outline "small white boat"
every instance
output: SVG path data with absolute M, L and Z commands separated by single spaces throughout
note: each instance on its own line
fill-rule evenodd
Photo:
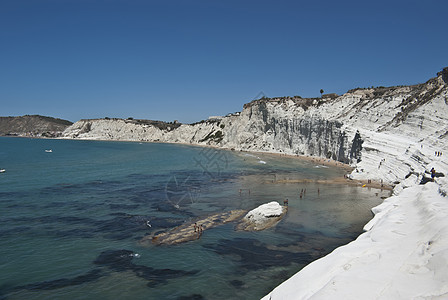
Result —
M 0 169 L 0 173 L 3 173 L 7 171 L 4 169 Z
M 52 149 L 46 149 L 45 152 L 50 153 L 52 152 Z

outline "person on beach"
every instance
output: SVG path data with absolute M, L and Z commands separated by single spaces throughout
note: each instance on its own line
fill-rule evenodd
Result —
M 194 223 L 194 232 L 197 232 L 198 228 L 197 223 Z
M 289 201 L 290 200 L 286 199 L 284 201 L 284 206 L 288 206 Z
M 434 168 L 432 168 L 430 172 L 431 172 L 431 176 L 433 182 L 434 181 L 435 175 L 436 172 Z

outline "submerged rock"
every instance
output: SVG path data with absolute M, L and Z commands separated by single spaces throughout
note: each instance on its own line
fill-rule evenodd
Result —
M 277 201 L 273 201 L 262 205 L 250 211 L 246 215 L 236 227 L 236 230 L 258 231 L 270 228 L 276 225 L 283 217 L 287 211 L 287 206 L 281 206 Z
M 15 290 L 20 290 L 24 289 L 36 291 L 45 290 L 50 290 L 70 287 L 80 285 L 91 282 L 95 281 L 104 276 L 101 270 L 97 269 L 94 269 L 82 275 L 77 276 L 72 278 L 64 278 L 48 281 L 38 282 L 29 284 L 22 286 L 15 287 Z
M 237 230 L 258 231 L 273 227 L 278 223 L 287 212 L 287 208 L 274 201 L 260 206 L 248 213 L 242 218 L 247 211 L 243 210 L 234 210 L 222 213 L 218 213 L 204 217 L 195 220 L 176 227 L 168 231 L 162 232 L 158 232 L 154 234 L 145 236 L 140 240 L 140 244 L 144 245 L 150 243 L 158 245 L 172 245 L 200 239 L 204 231 L 230 222 L 239 221 L 235 229 Z
M 140 243 L 143 244 L 150 242 L 157 245 L 171 245 L 199 239 L 205 230 L 237 220 L 243 216 L 246 211 L 244 210 L 233 210 L 222 213 L 218 213 L 204 217 L 198 220 L 181 225 L 166 232 L 159 233 L 155 235 L 148 235 L 141 239 Z
M 303 265 L 311 262 L 313 258 L 310 253 L 303 251 L 289 251 L 282 249 L 274 249 L 268 245 L 256 239 L 246 238 L 237 238 L 233 239 L 222 239 L 217 242 L 203 245 L 204 248 L 209 249 L 220 255 L 227 257 L 233 260 L 233 262 L 243 269 L 243 274 L 247 271 L 253 271 L 266 269 L 272 267 L 277 268 L 283 266 L 287 266 L 293 263 L 301 264 Z M 242 275 L 240 268 L 237 272 L 236 276 Z M 238 285 L 238 282 L 234 281 L 232 285 Z
M 198 294 L 193 294 L 191 295 L 185 296 L 181 296 L 176 299 L 180 300 L 201 300 L 205 299 L 202 295 Z
M 142 278 L 148 281 L 147 286 L 150 287 L 154 287 L 160 284 L 165 284 L 168 280 L 185 276 L 189 276 L 197 274 L 197 270 L 188 271 L 173 269 L 158 269 L 142 265 L 137 265 L 132 262 L 133 259 L 140 257 L 140 255 L 129 250 L 124 249 L 122 250 L 106 250 L 101 253 L 94 262 L 94 264 L 106 267 L 115 272 L 124 272 L 131 271 L 138 277 Z

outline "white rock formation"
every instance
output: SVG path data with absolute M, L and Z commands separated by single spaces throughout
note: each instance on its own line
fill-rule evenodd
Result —
M 285 206 L 281 206 L 278 202 L 274 201 L 262 205 L 248 212 L 241 221 L 236 227 L 237 230 L 260 231 L 274 226 L 280 221 L 287 211 L 287 209 Z
M 283 209 L 281 205 L 277 202 L 273 201 L 262 205 L 250 211 L 246 214 L 244 218 L 247 220 L 256 224 L 260 224 L 264 223 L 267 219 L 274 217 L 278 217 L 282 215 L 283 211 Z

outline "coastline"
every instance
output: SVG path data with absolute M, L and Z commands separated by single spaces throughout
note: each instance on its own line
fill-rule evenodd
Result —
M 282 157 L 295 158 L 301 159 L 306 161 L 310 161 L 319 164 L 326 166 L 334 166 L 342 168 L 350 172 L 355 169 L 354 168 L 354 167 L 348 164 L 347 164 L 337 161 L 330 159 L 319 157 L 313 156 L 299 155 L 287 154 L 276 152 L 269 152 L 255 151 L 243 150 L 243 152 L 253 153 L 257 153 L 265 155 L 270 155 Z
M 123 140 L 100 139 L 72 138 L 63 138 L 59 137 L 57 138 L 48 138 L 50 139 L 73 140 L 95 141 L 114 142 L 146 143 L 161 144 L 166 144 L 181 145 L 193 147 L 210 148 L 241 153 L 267 155 L 271 156 L 297 159 L 315 163 L 324 166 L 329 166 L 339 168 L 343 170 L 348 174 L 356 168 L 351 165 L 325 158 L 311 156 L 287 154 L 276 152 L 241 150 L 229 149 L 229 148 L 212 145 L 187 143 L 181 142 L 145 141 Z M 353 179 L 341 177 L 337 177 L 332 179 L 322 180 L 293 179 L 287 180 L 276 180 L 275 182 L 269 181 L 265 182 L 268 184 L 295 183 L 308 183 L 331 184 L 336 184 L 369 188 L 392 191 L 395 185 L 382 183 L 376 180 L 358 179 Z
M 270 155 L 279 157 L 283 157 L 299 159 L 312 162 L 326 166 L 332 166 L 341 168 L 349 172 L 353 171 L 355 168 L 351 165 L 330 159 L 312 156 L 300 155 L 287 154 L 278 152 L 273 152 L 253 150 L 238 150 L 231 148 L 214 145 L 193 143 L 177 142 L 155 141 L 148 141 L 126 140 L 103 139 L 87 138 L 79 138 L 59 137 L 53 138 L 41 137 L 44 139 L 72 140 L 96 141 L 111 142 L 119 142 L 142 143 L 165 144 L 181 145 L 190 146 L 194 147 L 211 148 L 235 152 L 238 153 L 245 153 L 266 155 Z M 41 138 L 40 136 L 35 138 Z
M 11 172 L 4 179 L 11 181 L 26 172 L 16 172 L 14 165 L 21 164 L 34 172 L 27 172 L 28 181 L 15 180 L 18 188 L 40 180 L 33 179 L 44 177 L 43 184 L 32 188 L 29 199 L 40 199 L 38 209 L 28 209 L 29 215 L 24 215 L 32 226 L 30 234 L 53 223 L 54 218 L 62 217 L 60 226 L 54 227 L 70 249 L 76 240 L 76 249 L 83 253 L 89 248 L 90 257 L 79 257 L 86 267 L 80 274 L 85 274 L 93 268 L 91 262 L 104 250 L 129 250 L 141 256 L 132 258 L 135 264 L 160 268 L 169 268 L 175 265 L 186 271 L 200 269 L 201 276 L 171 281 L 179 287 L 180 295 L 188 295 L 192 288 L 184 282 L 191 282 L 195 287 L 195 293 L 209 299 L 214 299 L 221 295 L 220 299 L 242 299 L 261 298 L 267 292 L 266 287 L 272 288 L 287 278 L 285 274 L 293 275 L 298 267 L 320 256 L 358 234 L 371 215 L 363 194 L 367 194 L 374 203 L 379 203 L 380 198 L 367 191 L 360 192 L 356 199 L 363 203 L 356 211 L 363 214 L 363 223 L 355 222 L 361 218 L 333 224 L 322 204 L 327 203 L 336 209 L 337 203 L 326 187 L 321 186 L 321 201 L 313 201 L 319 198 L 310 186 L 302 204 L 312 204 L 312 211 L 320 216 L 319 224 L 325 224 L 325 232 L 337 233 L 338 236 L 315 234 L 316 223 L 309 224 L 297 217 L 301 204 L 290 196 L 297 190 L 295 185 L 271 187 L 263 185 L 263 180 L 272 177 L 267 173 L 292 174 L 291 178 L 300 178 L 296 171 L 308 177 L 302 168 L 312 172 L 314 178 L 331 178 L 335 176 L 342 176 L 343 172 L 333 168 L 313 168 L 316 164 L 309 164 L 295 159 L 260 156 L 267 164 L 260 164 L 255 156 L 209 149 L 193 148 L 186 146 L 125 143 L 79 142 L 40 140 L 3 140 L 8 149 L 18 149 L 8 166 Z M 187 223 L 216 212 L 227 211 L 233 208 L 251 209 L 274 200 L 281 204 L 285 196 L 291 197 L 289 215 L 275 228 L 259 233 L 235 232 L 233 223 L 211 230 L 206 223 L 203 237 L 185 245 L 164 247 L 151 244 L 146 248 L 138 243 L 141 237 Z M 182 202 L 180 210 L 175 207 L 175 198 L 170 204 L 166 196 L 172 174 L 180 174 L 178 180 L 190 176 L 201 190 L 194 203 Z M 208 179 L 199 168 L 195 168 L 193 158 L 202 153 L 228 156 L 229 165 L 224 175 L 217 180 Z M 147 281 L 138 280 L 128 273 L 128 279 L 136 282 L 136 290 L 128 295 L 143 295 L 170 292 L 171 286 L 152 289 L 146 289 Z M 355 188 L 327 187 L 338 192 L 336 198 L 347 204 L 354 202 L 343 195 Z M 110 280 L 106 278 L 88 284 L 90 291 L 98 291 L 101 296 L 101 287 Z M 64 268 L 65 272 L 42 278 L 45 282 L 70 277 L 69 268 Z M 66 287 L 47 293 L 83 293 L 78 287 Z M 208 282 L 210 278 L 221 278 L 208 289 L 202 284 Z M 253 192 L 249 195 L 245 192 L 240 196 L 237 191 L 241 187 L 250 188 Z M 21 226 L 22 218 L 10 223 L 12 228 Z M 337 216 L 348 215 L 342 211 L 332 210 L 331 215 Z M 45 176 L 39 176 L 39 164 L 44 166 Z M 53 154 L 44 154 L 45 147 L 53 147 Z M 93 234 L 79 236 L 76 228 Z M 56 173 L 52 167 L 56 162 L 61 163 Z M 40 280 L 30 278 L 25 284 L 31 284 Z M 28 153 L 26 161 L 21 161 L 22 153 Z M 254 181 L 246 180 L 245 175 L 259 179 Z M 232 280 L 239 280 L 243 284 L 231 285 Z M 56 246 L 60 239 L 53 239 L 51 234 L 50 239 Z M 307 236 L 303 242 L 293 236 Z M 188 258 L 188 265 L 182 265 L 186 254 Z M 73 215 L 75 222 L 64 222 Z M 87 246 L 93 243 L 97 244 L 93 250 Z M 8 199 L 9 194 L 4 194 L 2 199 Z M 40 291 L 29 291 L 37 296 Z M 3 201 L 4 206 L 9 206 L 8 201 Z M 6 269 L 2 276 L 8 276 Z M 271 279 L 272 272 L 277 276 Z M 31 268 L 40 269 L 33 264 Z M 152 227 L 147 226 L 148 219 Z M 309 230 L 295 224 L 301 224 Z M 249 254 L 255 250 L 256 255 Z M 20 261 L 19 255 L 15 261 Z
M 73 140 L 104 141 L 113 142 L 149 143 L 162 144 L 168 144 L 190 146 L 195 147 L 210 148 L 229 151 L 240 153 L 267 155 L 278 157 L 292 158 L 315 163 L 324 166 L 337 167 L 347 172 L 347 174 L 351 173 L 356 168 L 351 165 L 325 158 L 311 156 L 287 154 L 276 152 L 253 151 L 247 150 L 238 150 L 212 145 L 177 142 L 167 142 L 159 141 L 155 142 L 151 141 L 118 140 L 104 139 L 89 139 L 83 138 L 79 139 L 65 138 L 56 138 L 54 139 Z M 297 180 L 278 180 L 275 182 L 268 181 L 265 183 L 311 183 L 311 182 L 323 184 L 337 184 L 369 188 L 392 191 L 394 189 L 394 185 L 390 184 L 382 183 L 376 180 L 343 178 L 343 176 L 326 180 L 309 180 L 305 179 Z
M 269 293 L 261 300 L 292 299 L 416 299 L 445 299 L 448 294 L 448 288 L 445 277 L 448 266 L 448 225 L 447 218 L 448 204 L 445 197 L 440 195 L 437 181 L 421 186 L 417 185 L 404 190 L 398 195 L 387 198 L 383 203 L 372 209 L 376 216 L 364 226 L 364 232 L 352 242 L 337 248 L 329 254 L 309 264 Z
M 388 258 L 388 252 L 396 253 L 390 259 L 398 260 L 397 256 L 409 257 L 408 252 L 401 252 L 409 246 L 397 245 L 396 236 L 380 248 L 375 248 L 376 253 L 369 250 L 374 245 L 370 240 L 372 235 L 383 236 L 391 229 L 387 227 L 375 226 L 375 223 L 381 223 L 384 218 L 384 211 L 393 210 L 398 204 L 402 198 L 393 196 L 386 199 L 377 207 L 373 209 L 375 216 L 364 228 L 365 232 L 358 236 L 356 240 L 337 248 L 329 254 L 312 262 L 268 294 L 262 299 L 308 299 L 321 293 L 327 293 L 326 290 L 331 287 L 330 283 L 340 277 L 350 270 L 352 284 L 347 284 L 346 289 L 351 289 L 358 299 L 366 296 L 366 290 L 371 288 L 365 285 L 363 290 L 356 286 L 356 282 L 360 283 L 360 274 L 371 274 L 372 270 L 364 269 L 359 272 L 360 267 L 372 266 L 369 257 L 374 253 Z M 333 162 L 322 158 L 310 157 L 258 151 L 240 151 L 247 153 L 269 155 L 302 159 L 322 164 L 330 164 Z M 366 182 L 366 180 L 345 180 L 340 178 L 333 181 L 323 181 L 323 183 L 334 183 L 359 185 Z M 233 151 L 230 149 L 208 145 L 181 143 L 168 143 L 188 146 L 207 147 Z M 402 188 L 416 184 L 410 181 L 417 179 L 412 176 L 397 187 Z M 328 294 L 322 298 L 336 298 L 344 294 L 339 286 L 337 291 L 330 297 Z M 376 262 L 381 266 L 373 268 L 382 270 L 384 274 L 390 271 L 387 267 L 383 266 L 384 260 Z M 340 163 L 332 163 L 347 170 L 353 170 L 353 167 Z M 418 223 L 403 223 L 409 228 L 420 228 Z M 359 268 L 354 267 L 353 261 L 364 260 L 368 262 L 361 264 Z M 140 141 L 110 140 L 103 141 L 116 142 L 131 142 L 144 143 Z M 413 195 L 405 199 L 409 202 L 414 202 Z M 426 245 L 433 239 L 425 237 Z M 297 183 L 293 180 L 277 183 Z M 378 294 L 373 294 L 372 299 L 379 298 Z M 99 140 L 97 139 L 73 139 L 77 140 Z M 315 279 L 326 273 L 319 281 Z M 390 208 L 381 210 L 386 204 Z M 421 188 L 415 190 L 415 194 L 420 192 Z M 144 142 L 148 143 L 167 143 L 165 142 Z M 432 192 L 429 196 L 434 196 L 434 187 Z M 422 243 L 418 240 L 411 243 Z M 363 241 L 361 247 L 359 245 L 359 241 Z M 393 297 L 400 299 L 406 299 L 403 297 Z M 445 168 L 436 167 L 441 171 Z M 360 253 L 353 257 L 353 253 Z M 400 190 L 396 189 L 397 193 L 400 194 Z M 445 218 L 447 213 L 442 213 Z M 328 275 L 327 270 L 332 270 Z M 354 299 L 353 296 L 346 299 Z M 404 214 L 409 213 L 405 210 Z M 393 214 L 391 218 L 395 218 Z M 376 227 L 376 230 L 371 230 Z
M 393 191 L 394 186 L 380 183 L 382 182 L 370 180 L 372 181 L 366 180 L 350 179 L 346 178 L 336 177 L 337 178 L 326 180 L 319 180 L 297 179 L 282 179 L 274 181 L 266 181 L 265 184 L 282 184 L 286 183 L 291 184 L 308 183 L 331 184 L 335 184 L 353 186 L 361 187 L 363 188 L 384 190 Z
M 448 191 L 448 163 L 442 153 L 448 153 L 447 139 L 448 135 L 448 69 L 444 68 L 437 76 L 420 85 L 383 88 L 354 89 L 335 99 L 305 109 L 291 99 L 260 99 L 245 105 L 241 114 L 224 117 L 218 121 L 206 121 L 174 132 L 156 127 L 138 127 L 123 120 L 112 123 L 99 120 L 93 131 L 89 122 L 81 122 L 59 137 L 27 137 L 32 138 L 118 142 L 174 144 L 192 147 L 206 147 L 238 152 L 304 159 L 319 165 L 340 167 L 350 174 L 349 178 L 309 181 L 305 179 L 293 179 L 275 180 L 266 184 L 296 184 L 310 182 L 326 184 L 344 184 L 369 188 L 382 188 L 392 191 L 392 195 L 371 210 L 375 215 L 364 227 L 364 232 L 355 240 L 312 262 L 269 293 L 262 299 L 417 299 L 448 298 L 448 285 L 445 278 L 448 268 Z M 437 177 L 429 179 L 433 167 L 437 170 Z M 319 155 L 333 157 L 334 161 L 319 157 Z M 349 161 L 351 165 L 341 163 L 334 160 Z M 292 153 L 303 153 L 311 156 L 296 155 Z
M 308 299 L 314 297 L 329 299 L 341 298 L 348 299 L 380 299 L 385 293 L 389 298 L 400 299 L 408 299 L 420 294 L 422 289 L 417 286 L 409 291 L 408 283 L 415 281 L 412 277 L 413 271 L 397 271 L 402 265 L 410 264 L 409 257 L 423 243 L 427 248 L 426 252 L 435 255 L 430 247 L 434 238 L 422 237 L 411 232 L 404 234 L 410 238 L 397 242 L 396 234 L 401 235 L 404 227 L 406 231 L 416 228 L 423 228 L 426 232 L 427 225 L 416 222 L 416 217 L 429 208 L 418 206 L 416 210 L 411 205 L 417 201 L 422 201 L 426 198 L 437 197 L 439 205 L 443 205 L 448 211 L 448 205 L 440 201 L 440 189 L 447 184 L 443 181 L 438 184 L 430 183 L 432 191 L 423 196 L 418 196 L 414 194 L 425 194 L 426 187 L 417 185 L 420 177 L 413 175 L 407 177 L 397 185 L 383 184 L 376 179 L 368 180 L 369 174 L 375 175 L 376 166 L 366 168 L 359 173 L 354 173 L 355 167 L 342 163 L 323 158 L 287 154 L 275 152 L 259 151 L 241 151 L 218 146 L 188 143 L 170 142 L 130 141 L 125 142 L 165 143 L 189 146 L 213 148 L 244 153 L 268 155 L 300 159 L 312 162 L 321 165 L 338 167 L 353 175 L 352 179 L 338 177 L 330 180 L 321 180 L 316 182 L 324 184 L 343 184 L 362 187 L 387 190 L 391 191 L 391 196 L 384 199 L 380 205 L 371 209 L 375 216 L 364 226 L 364 231 L 353 241 L 337 248 L 329 254 L 310 263 L 287 280 L 279 285 L 262 299 Z M 397 223 L 403 225 L 396 231 L 392 225 L 388 225 L 390 219 L 394 220 L 397 214 L 406 215 L 411 214 L 412 221 Z M 423 261 L 419 258 L 410 257 L 415 261 L 429 269 L 431 274 L 448 267 L 446 263 L 440 267 L 435 265 L 430 261 Z M 443 279 L 439 279 L 434 285 L 442 287 L 435 290 L 424 291 L 424 296 L 433 295 L 440 296 L 448 293 L 443 289 Z M 279 180 L 270 184 L 302 183 L 307 180 Z M 435 282 L 431 276 L 424 276 L 422 280 L 432 287 Z M 403 201 L 411 204 L 398 213 L 393 210 L 400 208 Z M 438 219 L 448 219 L 448 213 L 443 212 L 438 215 Z M 372 241 L 372 236 L 381 236 L 380 243 Z M 448 168 L 437 166 L 438 170 L 446 172 Z M 378 284 L 372 285 L 370 280 L 365 280 L 366 277 L 374 280 Z M 432 228 L 438 228 L 439 223 L 431 224 Z M 443 226 L 441 230 L 448 231 L 448 225 Z M 424 205 L 433 206 L 431 200 Z M 377 260 L 372 260 L 372 256 L 381 258 Z M 429 165 L 434 162 L 430 160 L 425 163 Z M 448 260 L 448 254 L 443 259 Z M 392 268 L 391 262 L 396 262 Z M 378 226 L 384 222 L 385 226 Z M 443 247 L 448 244 L 444 241 Z M 432 148 L 429 144 L 426 148 Z M 347 277 L 349 282 L 343 279 Z M 425 253 L 424 258 L 429 256 Z M 337 287 L 333 288 L 335 283 Z
M 396 185 L 387 187 L 393 192 L 382 203 L 372 209 L 374 216 L 364 227 L 364 232 L 353 241 L 337 248 L 329 254 L 312 262 L 267 294 L 262 300 L 285 299 L 413 299 L 417 298 L 431 299 L 448 297 L 448 286 L 444 277 L 438 274 L 445 274 L 448 267 L 448 204 L 446 200 L 448 180 L 443 174 L 448 173 L 448 162 L 440 155 L 434 155 L 438 150 L 448 151 L 443 145 L 426 143 L 424 145 L 402 146 L 408 155 L 406 157 L 396 156 L 392 159 L 388 154 L 393 152 L 374 153 L 377 160 L 387 157 L 387 165 L 380 168 L 367 159 L 357 166 L 362 172 L 352 172 L 353 177 L 358 180 L 348 181 L 354 184 L 366 184 L 366 179 L 375 174 L 379 179 L 392 173 L 400 180 Z M 422 180 L 432 166 L 443 175 L 428 182 Z M 404 165 L 410 168 L 407 174 L 401 171 Z M 371 181 L 377 188 L 379 181 Z

